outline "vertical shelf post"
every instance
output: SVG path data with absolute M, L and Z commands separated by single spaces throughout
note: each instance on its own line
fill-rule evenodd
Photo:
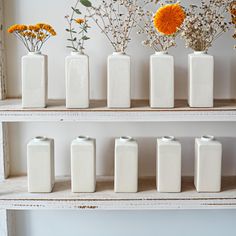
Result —
M 4 37 L 4 15 L 3 11 L 4 7 L 3 2 L 5 1 L 1 0 L 0 1 L 0 100 L 2 100 L 6 98 L 6 62 L 5 52 Z

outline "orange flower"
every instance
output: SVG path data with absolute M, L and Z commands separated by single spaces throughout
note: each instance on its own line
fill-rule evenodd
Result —
M 77 22 L 75 23 L 82 24 L 86 21 L 83 19 L 79 18 L 75 20 Z
M 166 35 L 171 35 L 177 32 L 180 27 L 183 23 L 185 19 L 186 15 L 185 12 L 181 6 L 177 3 L 173 4 L 168 4 L 159 8 L 156 13 L 153 20 L 154 25 L 157 30 L 161 33 L 162 33 Z

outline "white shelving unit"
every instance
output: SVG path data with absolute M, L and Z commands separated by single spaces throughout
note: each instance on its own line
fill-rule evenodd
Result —
M 27 191 L 27 177 L 13 177 L 9 176 L 9 158 L 8 145 L 7 124 L 10 122 L 236 122 L 236 100 L 216 100 L 214 108 L 208 109 L 193 109 L 188 107 L 186 101 L 182 100 L 177 100 L 174 109 L 150 109 L 148 101 L 140 100 L 132 101 L 132 109 L 107 109 L 105 101 L 92 101 L 89 109 L 66 109 L 63 101 L 50 100 L 46 109 L 21 109 L 21 99 L 10 98 L 6 99 L 5 53 L 4 49 L 3 32 L 1 26 L 0 31 L 0 100 L 0 122 L 0 179 L 2 180 L 0 184 L 0 236 L 15 236 L 14 231 L 14 218 L 11 210 L 52 209 L 95 210 L 149 210 L 172 209 L 236 209 L 236 177 L 223 177 L 223 188 L 221 193 L 197 193 L 194 187 L 192 178 L 183 178 L 183 185 L 181 193 L 167 194 L 161 194 L 156 192 L 155 179 L 149 178 L 139 180 L 139 192 L 134 194 L 116 194 L 113 190 L 113 179 L 106 177 L 99 177 L 97 181 L 97 188 L 96 193 L 88 194 L 73 194 L 70 190 L 70 181 L 69 177 L 58 177 L 52 194 L 29 194 Z M 3 0 L 0 0 L 0 22 L 3 22 Z

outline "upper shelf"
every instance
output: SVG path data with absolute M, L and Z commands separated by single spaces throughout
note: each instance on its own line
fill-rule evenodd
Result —
M 71 193 L 71 183 L 69 177 L 58 177 L 52 193 L 38 194 L 31 194 L 27 192 L 27 177 L 22 177 L 10 178 L 1 183 L 0 184 L 0 208 L 3 209 L 23 210 L 40 209 L 74 209 L 115 210 L 149 210 L 172 209 L 236 209 L 236 177 L 224 177 L 222 180 L 222 192 L 218 193 L 197 193 L 194 187 L 192 177 L 184 177 L 182 181 L 182 193 L 158 193 L 156 189 L 156 183 L 155 178 L 145 178 L 139 180 L 139 193 L 114 193 L 114 185 L 111 177 L 103 177 L 97 178 L 97 185 L 95 193 Z
M 185 122 L 190 121 L 236 121 L 236 100 L 216 100 L 215 103 L 214 108 L 189 108 L 185 100 L 176 100 L 174 109 L 152 109 L 150 108 L 147 100 L 136 100 L 132 101 L 132 108 L 128 109 L 110 109 L 106 107 L 106 101 L 99 100 L 91 101 L 90 108 L 88 109 L 65 109 L 65 101 L 61 100 L 49 100 L 47 108 L 39 109 L 23 109 L 21 106 L 21 99 L 7 99 L 0 102 L 0 122 L 41 121 L 72 121 L 95 122 L 150 122 L 181 121 Z

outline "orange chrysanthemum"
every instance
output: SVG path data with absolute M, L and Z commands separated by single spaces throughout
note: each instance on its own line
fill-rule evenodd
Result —
M 177 32 L 180 27 L 183 23 L 185 19 L 186 15 L 185 12 L 181 6 L 177 3 L 173 4 L 168 4 L 158 9 L 154 17 L 154 25 L 157 30 L 161 33 L 165 34 L 166 35 L 171 35 Z

